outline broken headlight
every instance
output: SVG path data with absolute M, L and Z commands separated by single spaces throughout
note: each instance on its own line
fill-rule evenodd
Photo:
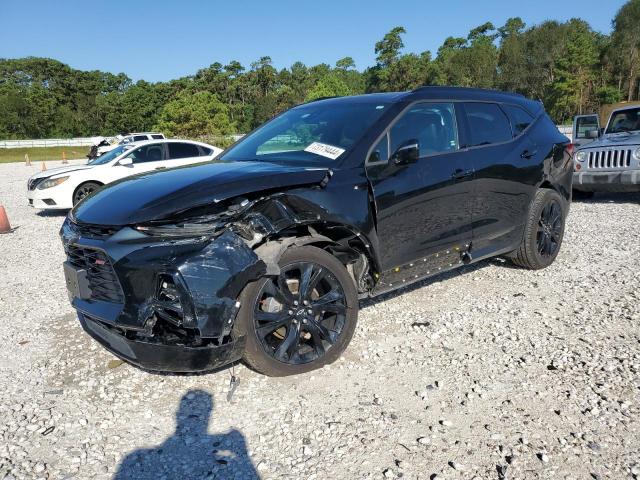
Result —
M 217 234 L 221 231 L 234 219 L 249 208 L 253 203 L 244 198 L 240 198 L 235 202 L 222 207 L 214 213 L 211 213 L 211 206 L 206 206 L 207 212 L 199 215 L 196 213 L 203 213 L 192 210 L 190 212 L 192 216 L 178 220 L 169 220 L 145 224 L 136 226 L 135 229 L 148 235 L 156 237 L 181 238 L 211 236 Z

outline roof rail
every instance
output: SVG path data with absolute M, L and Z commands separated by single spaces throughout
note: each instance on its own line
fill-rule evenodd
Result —
M 313 99 L 303 103 L 304 104 L 312 103 L 318 101 L 335 98 L 339 98 L 341 96 L 323 96 L 325 97 L 321 97 Z
M 471 92 L 488 92 L 507 95 L 525 98 L 522 94 L 514 92 L 504 91 L 493 89 L 489 89 L 473 87 L 448 86 L 430 85 L 424 85 L 411 90 L 410 94 L 411 93 L 416 93 L 427 90 L 432 89 L 454 89 L 463 90 Z

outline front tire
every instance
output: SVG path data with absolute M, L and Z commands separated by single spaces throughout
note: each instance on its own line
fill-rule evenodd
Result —
M 555 190 L 541 189 L 536 192 L 525 227 L 524 236 L 520 246 L 511 256 L 512 261 L 517 265 L 524 268 L 535 270 L 545 268 L 553 263 L 559 252 L 563 240 L 567 208 L 567 203 Z
M 346 348 L 352 338 L 357 321 L 358 299 L 354 281 L 342 263 L 324 250 L 312 246 L 290 247 L 282 256 L 278 263 L 281 271 L 277 277 L 265 277 L 246 286 L 240 297 L 241 305 L 235 327 L 238 334 L 246 336 L 246 347 L 243 359 L 252 369 L 269 376 L 284 376 L 305 373 L 334 362 Z
M 99 189 L 102 185 L 96 182 L 85 182 L 77 187 L 73 195 L 73 204 L 74 206 L 86 197 L 92 194 Z

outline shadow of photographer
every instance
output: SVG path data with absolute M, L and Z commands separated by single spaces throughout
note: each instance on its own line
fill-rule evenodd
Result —
M 138 449 L 127 455 L 120 464 L 114 480 L 137 479 L 225 479 L 229 478 L 248 479 L 260 479 L 248 455 L 244 436 L 238 430 L 232 430 L 227 433 L 210 435 L 208 431 L 209 420 L 214 407 L 213 397 L 207 392 L 200 390 L 193 390 L 182 396 L 176 416 L 176 432 L 160 445 L 147 449 Z

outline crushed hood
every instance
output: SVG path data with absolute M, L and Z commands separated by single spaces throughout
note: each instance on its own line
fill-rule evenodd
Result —
M 35 174 L 30 177 L 31 179 L 47 178 L 56 175 L 81 170 L 89 169 L 94 167 L 94 165 L 78 164 L 74 165 L 70 165 L 46 170 Z
M 607 134 L 602 137 L 586 145 L 582 148 L 580 150 L 594 149 L 611 147 L 640 145 L 640 132 L 635 132 L 631 133 Z
M 80 203 L 74 209 L 72 214 L 77 222 L 98 225 L 108 225 L 113 226 L 128 225 L 163 219 L 178 212 L 242 195 L 276 188 L 283 188 L 320 183 L 327 176 L 328 168 L 312 168 L 263 162 L 206 162 L 206 163 L 138 175 L 111 184 Z

